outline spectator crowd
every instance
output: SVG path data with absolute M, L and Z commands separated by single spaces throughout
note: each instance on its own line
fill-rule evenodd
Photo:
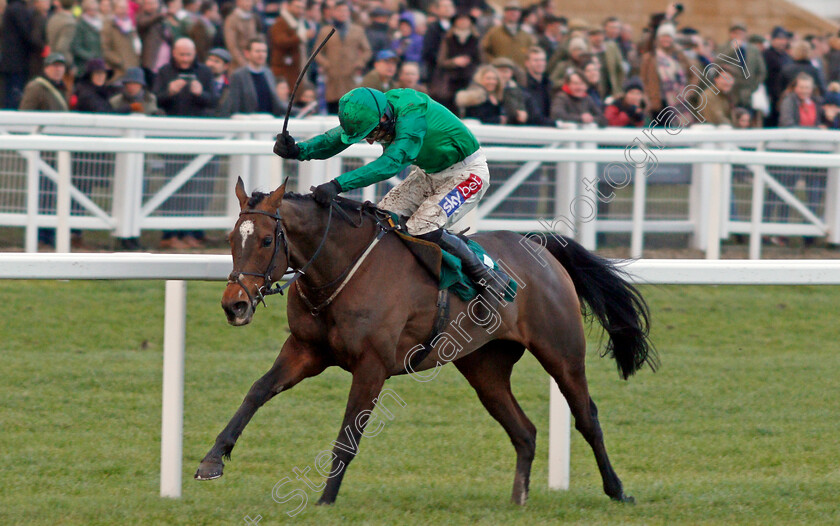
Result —
M 598 23 L 564 17 L 549 0 L 526 5 L 510 0 L 497 10 L 482 0 L 380 0 L 0 0 L 2 27 L 0 43 L 0 102 L 5 109 L 225 117 L 237 113 L 283 115 L 290 91 L 307 57 L 334 26 L 336 32 L 308 71 L 293 108 L 294 116 L 337 112 L 338 98 L 357 85 L 380 89 L 411 88 L 424 91 L 462 117 L 495 124 L 553 126 L 564 123 L 593 123 L 599 126 L 641 126 L 660 123 L 656 116 L 665 108 L 676 108 L 684 124 L 703 122 L 744 127 L 767 126 L 803 126 L 837 128 L 840 123 L 840 34 L 793 34 L 779 25 L 769 34 L 750 34 L 746 25 L 732 25 L 727 40 L 717 43 L 689 24 L 690 15 L 676 2 L 651 15 L 649 25 L 637 29 L 612 16 Z
M 566 123 L 626 127 L 660 126 L 678 118 L 683 126 L 698 123 L 727 124 L 736 127 L 816 127 L 840 129 L 840 34 L 794 34 L 779 25 L 768 34 L 755 34 L 742 24 L 731 25 L 727 40 L 716 42 L 692 25 L 681 4 L 669 4 L 644 27 L 632 27 L 614 15 L 600 21 L 565 18 L 551 0 L 526 4 L 510 0 L 496 8 L 477 0 L 345 0 L 0 0 L 0 104 L 7 109 L 211 117 L 225 117 L 235 114 L 284 115 L 294 85 L 308 56 L 334 27 L 336 31 L 307 71 L 294 103 L 291 115 L 336 114 L 340 97 L 359 85 L 378 89 L 411 88 L 425 92 L 463 118 L 501 125 L 562 126 Z M 168 249 L 200 245 L 201 232 L 165 231 L 163 243 Z M 187 156 L 166 166 L 170 173 L 190 161 Z
M 461 116 L 495 124 L 553 126 L 563 122 L 616 126 L 645 126 L 665 107 L 677 108 L 684 123 L 705 122 L 737 126 L 816 126 L 837 128 L 840 109 L 840 35 L 795 35 L 778 26 L 768 35 L 750 34 L 743 24 L 732 25 L 727 41 L 716 43 L 685 22 L 680 3 L 652 15 L 648 26 L 635 29 L 614 16 L 595 24 L 579 19 L 568 20 L 547 0 L 523 7 L 517 0 L 507 1 L 498 12 L 482 0 L 455 3 L 451 0 L 191 0 L 51 0 L 5 0 L 0 37 L 0 101 L 5 109 L 102 112 L 223 117 L 238 113 L 282 114 L 306 57 L 334 26 L 337 31 L 308 72 L 294 109 L 294 114 L 336 113 L 338 98 L 357 85 L 385 90 L 405 87 L 423 90 Z M 687 88 L 696 101 L 680 104 Z

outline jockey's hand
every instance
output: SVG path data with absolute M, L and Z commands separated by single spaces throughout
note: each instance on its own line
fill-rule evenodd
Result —
M 277 134 L 273 152 L 277 155 L 285 159 L 298 159 L 300 152 L 300 148 L 295 142 L 294 138 L 287 131 L 281 134 Z
M 334 179 L 326 183 L 320 185 L 312 189 L 314 201 L 323 206 L 328 206 L 333 199 L 342 191 L 340 184 Z

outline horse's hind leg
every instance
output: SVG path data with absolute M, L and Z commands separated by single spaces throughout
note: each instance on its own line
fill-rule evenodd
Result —
M 604 443 L 602 431 L 598 418 L 596 405 L 589 396 L 584 364 L 585 342 L 581 330 L 581 336 L 573 342 L 567 340 L 568 347 L 560 348 L 556 345 L 534 344 L 528 347 L 548 373 L 554 378 L 566 400 L 575 419 L 575 426 L 592 448 L 602 478 L 604 491 L 612 499 L 624 502 L 633 502 L 633 498 L 624 494 L 621 481 L 611 466 Z
M 230 458 L 230 453 L 245 427 L 258 409 L 281 391 L 289 389 L 305 378 L 317 375 L 326 368 L 317 350 L 298 341 L 294 336 L 289 336 L 270 370 L 253 384 L 236 413 L 224 429 L 217 437 L 214 445 L 201 462 L 194 478 L 200 480 L 211 480 L 222 476 L 224 464 L 222 457 Z
M 513 365 L 521 358 L 525 347 L 515 342 L 497 340 L 487 344 L 480 349 L 454 362 L 459 371 L 464 375 L 477 393 L 480 400 L 489 413 L 499 422 L 508 434 L 516 452 L 517 457 L 515 476 L 512 493 L 512 502 L 523 506 L 527 499 L 531 466 L 535 453 L 536 429 L 518 404 L 511 390 L 510 379 Z

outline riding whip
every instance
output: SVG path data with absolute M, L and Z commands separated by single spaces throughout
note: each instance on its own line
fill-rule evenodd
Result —
M 286 134 L 289 118 L 296 92 L 311 62 L 324 46 L 336 30 L 334 26 L 329 33 L 320 44 L 313 52 L 303 67 L 297 79 L 290 96 L 282 130 L 282 134 Z

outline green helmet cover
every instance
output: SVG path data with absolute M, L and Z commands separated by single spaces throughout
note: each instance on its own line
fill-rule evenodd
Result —
M 386 96 L 380 91 L 369 88 L 356 88 L 345 94 L 339 101 L 339 109 L 338 114 L 342 132 L 340 138 L 344 144 L 353 144 L 362 140 L 378 125 L 387 105 Z

